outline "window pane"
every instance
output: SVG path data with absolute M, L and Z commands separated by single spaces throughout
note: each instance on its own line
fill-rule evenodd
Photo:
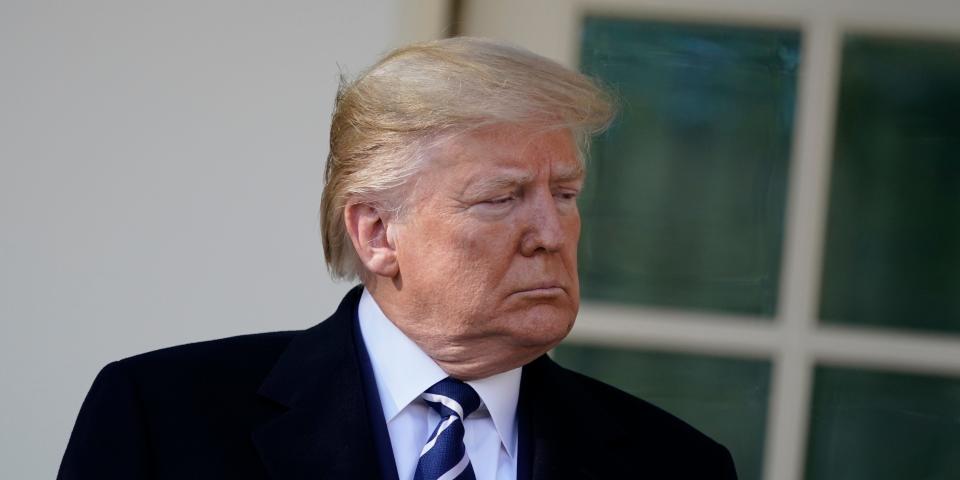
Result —
M 619 388 L 654 404 L 681 418 L 729 448 L 734 458 L 741 480 L 761 479 L 761 474 L 769 389 L 770 362 L 762 361 L 721 358 L 696 355 L 595 347 L 566 344 L 555 350 L 554 357 L 560 364 Z
M 855 36 L 845 40 L 824 265 L 821 317 L 825 322 L 960 332 L 960 115 L 960 44 L 944 44 Z
M 586 18 L 582 47 L 582 70 L 607 82 L 620 97 L 621 115 L 607 134 L 596 140 L 589 165 L 588 185 L 581 203 L 583 218 L 580 264 L 584 296 L 591 298 L 672 307 L 715 310 L 772 316 L 776 310 L 788 161 L 792 135 L 800 35 L 792 31 L 672 24 L 594 17 Z
M 806 474 L 807 479 L 893 480 L 914 479 L 956 479 L 960 473 L 960 379 L 864 371 L 820 366 L 816 371 Z

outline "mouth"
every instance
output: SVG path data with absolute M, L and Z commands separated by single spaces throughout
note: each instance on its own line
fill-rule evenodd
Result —
M 546 283 L 544 284 L 535 285 L 520 289 L 514 292 L 513 295 L 529 296 L 536 297 L 553 297 L 562 295 L 565 293 L 565 289 L 558 284 L 552 283 Z

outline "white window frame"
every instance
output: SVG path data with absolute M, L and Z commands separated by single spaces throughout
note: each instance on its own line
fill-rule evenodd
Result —
M 633 347 L 768 360 L 773 363 L 763 470 L 765 479 L 800 480 L 804 473 L 814 367 L 826 365 L 960 377 L 960 336 L 823 325 L 817 320 L 837 92 L 843 34 L 861 32 L 890 33 L 906 37 L 943 37 L 960 41 L 960 2 L 953 0 L 647 0 L 467 0 L 463 8 L 462 33 L 504 39 L 576 68 L 583 17 L 588 13 L 618 17 L 741 26 L 778 27 L 800 31 L 802 40 L 794 137 L 790 165 L 781 279 L 775 319 L 650 308 L 585 301 L 570 341 L 602 346 Z

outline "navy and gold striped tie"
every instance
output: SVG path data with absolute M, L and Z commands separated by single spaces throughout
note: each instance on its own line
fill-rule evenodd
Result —
M 465 432 L 463 420 L 480 407 L 480 398 L 473 388 L 461 381 L 448 377 L 427 389 L 420 397 L 441 416 L 441 420 L 422 449 L 413 480 L 474 480 L 475 476 L 463 441 Z

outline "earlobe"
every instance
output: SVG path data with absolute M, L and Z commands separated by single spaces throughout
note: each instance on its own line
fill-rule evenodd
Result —
M 364 203 L 349 204 L 345 207 L 344 216 L 347 229 L 354 247 L 361 261 L 367 270 L 379 276 L 394 278 L 399 272 L 394 241 L 391 237 L 391 225 L 389 216 L 372 205 Z

